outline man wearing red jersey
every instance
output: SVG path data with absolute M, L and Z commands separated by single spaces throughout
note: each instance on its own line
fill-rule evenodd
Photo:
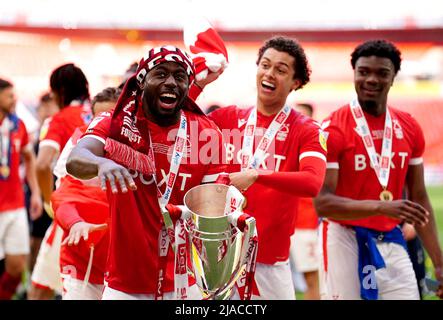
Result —
M 63 150 L 56 165 L 55 171 L 59 173 L 63 171 L 60 186 L 51 196 L 51 204 L 54 210 L 54 218 L 64 231 L 62 244 L 60 252 L 60 266 L 63 282 L 63 291 L 62 296 L 63 300 L 74 300 L 85 299 L 100 300 L 103 292 L 105 271 L 109 242 L 109 233 L 107 229 L 107 224 L 109 217 L 109 207 L 106 194 L 101 188 L 97 178 L 87 181 L 78 180 L 66 174 L 66 160 L 70 153 L 88 127 L 77 128 Z M 93 115 L 111 111 L 117 102 L 120 90 L 115 88 L 106 88 L 92 99 L 91 106 Z
M 111 214 L 110 241 L 106 281 L 103 299 L 165 299 L 182 298 L 201 299 L 201 294 L 194 284 L 188 291 L 180 282 L 180 290 L 173 292 L 179 284 L 174 281 L 174 268 L 176 275 L 183 271 L 186 277 L 186 268 L 180 258 L 174 265 L 174 254 L 162 240 L 164 232 L 162 212 L 167 203 L 182 204 L 186 191 L 203 182 L 215 181 L 222 168 L 220 157 L 222 153 L 221 133 L 187 95 L 195 73 L 193 64 L 186 53 L 172 45 L 151 49 L 140 62 L 136 73 L 126 83 L 113 114 L 100 116 L 91 123 L 85 135 L 71 153 L 67 163 L 67 172 L 81 179 L 99 177 L 103 189 L 107 189 Z M 203 148 L 198 144 L 202 141 L 208 141 Z
M 19 172 L 20 157 L 23 156 L 26 172 L 26 178 L 31 189 L 30 208 L 31 218 L 35 219 L 41 215 L 42 207 L 40 192 L 35 174 L 35 157 L 24 123 L 12 112 L 16 102 L 13 85 L 9 81 L 0 79 L 0 259 L 5 259 L 5 271 L 0 277 L 0 300 L 11 299 L 21 279 L 22 273 L 25 269 L 27 257 L 30 251 L 29 229 L 24 199 L 23 184 Z
M 312 120 L 302 115 L 286 105 L 286 100 L 291 91 L 301 89 L 309 80 L 310 72 L 303 48 L 294 40 L 282 37 L 277 37 L 269 40 L 261 47 L 258 54 L 256 83 L 257 87 L 257 106 L 244 109 L 232 106 L 216 110 L 209 115 L 221 129 L 225 136 L 231 183 L 244 192 L 247 199 L 247 205 L 243 210 L 256 218 L 259 241 L 256 273 L 255 278 L 258 290 L 252 298 L 271 299 L 295 299 L 289 260 L 290 237 L 293 233 L 297 212 L 298 197 L 313 197 L 317 195 L 323 181 L 326 165 L 326 152 L 319 126 Z M 242 291 L 243 278 L 237 284 Z
M 88 82 L 82 70 L 73 64 L 66 64 L 57 68 L 51 73 L 50 80 L 51 93 L 61 110 L 47 121 L 41 130 L 39 150 L 37 160 L 37 176 L 42 193 L 45 210 L 51 215 L 50 199 L 53 189 L 53 164 L 76 128 L 89 123 L 91 118 L 89 103 L 89 87 Z M 54 222 L 46 232 L 31 278 L 32 284 L 28 295 L 30 299 L 43 299 L 52 298 L 54 290 L 61 292 L 61 282 L 59 268 L 59 256 L 62 231 Z
M 383 40 L 372 40 L 359 45 L 351 54 L 351 63 L 354 70 L 354 81 L 357 97 L 347 105 L 333 112 L 322 124 L 328 134 L 328 168 L 324 185 L 315 203 L 318 214 L 325 217 L 321 227 L 323 262 L 321 281 L 325 281 L 321 297 L 329 299 L 419 299 L 418 287 L 399 224 L 403 221 L 414 224 L 433 262 L 440 285 L 437 295 L 443 299 L 443 255 L 439 244 L 433 211 L 425 188 L 423 169 L 424 136 L 419 125 L 413 116 L 387 105 L 388 93 L 401 64 L 401 53 L 393 44 Z M 401 200 L 405 185 L 408 189 L 408 200 Z

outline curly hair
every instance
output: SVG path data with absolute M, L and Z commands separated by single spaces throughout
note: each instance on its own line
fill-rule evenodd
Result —
M 356 61 L 361 57 L 368 57 L 373 56 L 390 59 L 394 66 L 395 74 L 400 70 L 401 64 L 401 53 L 399 49 L 392 43 L 382 39 L 376 39 L 367 41 L 357 46 L 354 50 L 351 55 L 351 64 L 353 69 L 355 69 Z
M 69 63 L 58 67 L 51 73 L 50 80 L 50 84 L 51 90 L 55 92 L 60 96 L 61 100 L 62 106 L 59 106 L 62 108 L 70 104 L 74 100 L 82 100 L 80 101 L 88 100 L 90 96 L 89 91 L 89 85 L 85 75 L 81 69 L 73 64 Z
M 121 93 L 121 89 L 117 87 L 107 87 L 93 97 L 91 104 L 91 107 L 94 114 L 95 112 L 95 104 L 98 102 L 117 102 L 120 94 Z
M 300 89 L 310 81 L 311 70 L 304 50 L 300 44 L 296 40 L 289 38 L 281 36 L 277 36 L 267 40 L 262 46 L 259 50 L 258 54 L 258 58 L 256 64 L 258 65 L 264 53 L 267 49 L 272 48 L 278 51 L 287 53 L 294 58 L 294 68 L 295 72 L 293 78 L 301 81 Z

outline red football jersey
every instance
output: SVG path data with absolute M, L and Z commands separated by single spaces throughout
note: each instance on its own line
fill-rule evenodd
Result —
M 298 215 L 295 224 L 295 229 L 317 229 L 318 225 L 318 216 L 314 207 L 312 198 L 299 198 Z
M 378 200 L 383 189 L 378 180 L 375 172 L 372 168 L 368 155 L 362 140 L 356 130 L 356 124 L 348 104 L 334 112 L 322 122 L 328 135 L 328 168 L 339 169 L 339 175 L 335 195 L 358 200 L 364 200 L 371 199 Z M 423 162 L 422 156 L 424 152 L 425 144 L 423 132 L 415 119 L 409 114 L 390 107 L 394 133 L 392 147 L 391 167 L 387 189 L 393 193 L 394 199 L 402 199 L 402 195 L 409 165 L 416 165 Z M 380 215 L 362 219 L 352 220 L 341 220 L 336 222 L 346 225 L 360 226 L 380 231 L 390 231 L 398 224 L 399 220 Z M 377 155 L 381 153 L 385 120 L 385 115 L 376 117 L 364 112 L 371 133 Z
M 62 151 L 66 143 L 73 133 L 75 129 L 89 123 L 91 119 L 91 115 L 87 106 L 77 105 L 70 105 L 62 109 L 47 121 L 46 120 L 40 132 L 40 147 L 47 145 L 51 146 L 59 151 Z
M 111 233 L 106 281 L 111 288 L 121 291 L 134 294 L 154 294 L 157 290 L 159 261 L 158 256 L 158 239 L 163 219 L 159 207 L 157 195 L 157 190 L 152 177 L 130 170 L 138 189 L 124 193 L 112 194 L 108 189 L 108 195 L 111 217 Z M 211 120 L 201 115 L 185 110 L 184 112 L 188 121 L 188 128 L 187 151 L 182 160 L 170 200 L 171 204 L 179 205 L 183 204 L 183 197 L 189 189 L 200 184 L 205 181 L 214 181 L 220 172 L 226 171 L 219 158 L 222 153 L 222 140 L 221 133 Z M 160 191 L 165 192 L 165 179 L 169 171 L 170 165 L 169 160 L 175 140 L 175 134 L 170 133 L 178 129 L 179 124 L 168 127 L 161 127 L 152 122 L 148 122 L 151 136 Z M 94 120 L 89 127 L 85 136 L 96 138 L 104 143 L 109 134 L 111 119 L 111 113 L 103 113 Z M 174 254 L 169 248 L 167 269 L 163 284 L 164 292 L 174 291 Z M 148 139 L 148 137 L 137 136 L 137 139 Z M 138 132 L 132 132 L 135 136 Z
M 259 243 L 257 262 L 269 264 L 285 261 L 289 258 L 290 238 L 294 231 L 297 214 L 298 198 L 256 183 L 249 187 L 245 194 L 248 201 L 244 211 L 256 218 Z M 276 135 L 267 152 L 267 156 L 259 168 L 281 172 L 295 172 L 299 170 L 299 160 L 307 156 L 313 156 L 325 159 L 326 153 L 320 143 L 319 131 L 320 127 L 311 119 L 302 115 L 292 109 L 290 114 Z M 209 116 L 219 126 L 225 139 L 226 147 L 226 157 L 229 164 L 228 172 L 237 172 L 241 170 L 241 150 L 246 123 L 253 108 L 241 109 L 236 106 L 230 106 L 213 111 Z M 257 111 L 257 119 L 254 148 L 255 148 L 275 116 L 266 116 Z
M 10 173 L 8 178 L 4 180 L 0 180 L 0 213 L 6 211 L 13 210 L 24 207 L 25 205 L 24 199 L 23 184 L 19 174 L 19 167 L 22 150 L 28 145 L 29 141 L 28 133 L 24 124 L 21 120 L 18 120 L 18 125 L 17 130 L 13 131 L 10 139 L 11 151 L 9 166 Z M 1 120 L 0 125 L 5 121 Z

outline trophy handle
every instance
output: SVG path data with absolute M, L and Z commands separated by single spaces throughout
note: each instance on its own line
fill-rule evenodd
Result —
M 170 240 L 171 246 L 175 253 L 175 223 L 180 219 L 187 219 L 190 215 L 190 211 L 186 207 L 181 205 L 177 206 L 172 204 L 168 204 L 161 210 L 162 212 L 163 220 Z
M 256 227 L 256 222 L 255 218 L 243 212 L 241 212 L 236 210 L 228 216 L 228 219 L 231 224 L 236 227 L 242 232 L 244 233 L 244 237 L 242 247 L 241 260 L 241 264 L 243 265 L 247 264 L 253 253 L 254 252 L 250 252 L 250 248 L 253 248 L 249 244 L 257 234 Z

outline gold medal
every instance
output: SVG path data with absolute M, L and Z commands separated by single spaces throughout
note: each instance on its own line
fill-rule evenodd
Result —
M 385 201 L 393 201 L 393 195 L 390 191 L 385 189 L 386 190 L 383 190 L 380 194 L 380 200 Z
M 7 178 L 9 176 L 10 172 L 10 170 L 8 166 L 4 165 L 0 167 L 0 173 L 3 177 Z

